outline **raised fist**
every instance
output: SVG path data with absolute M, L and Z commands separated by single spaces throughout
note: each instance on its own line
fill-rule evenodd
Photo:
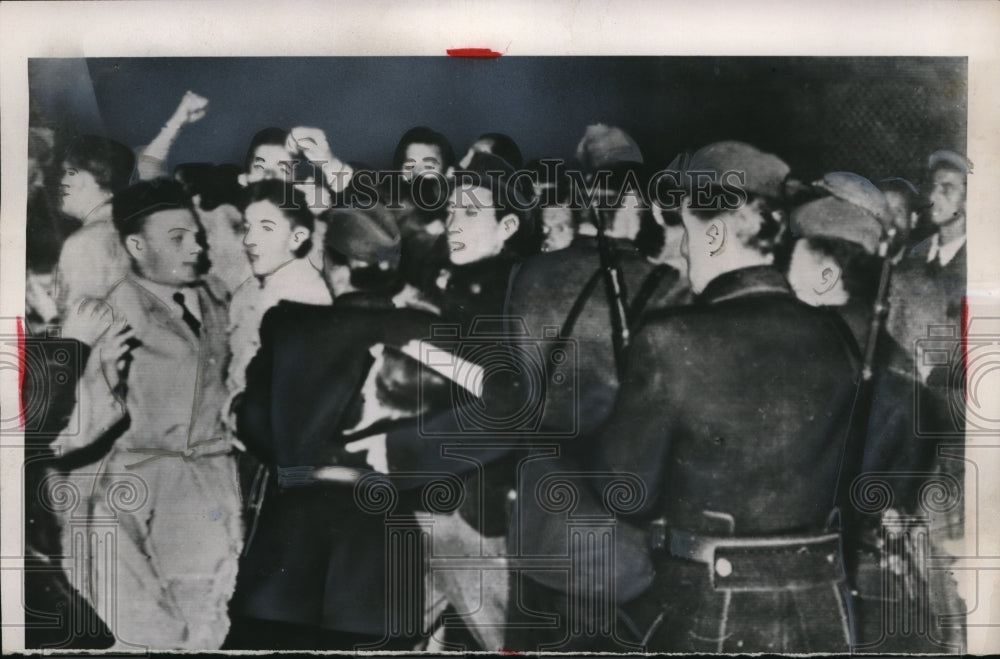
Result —
M 181 125 L 193 123 L 204 117 L 209 100 L 191 91 L 187 91 L 169 123 Z

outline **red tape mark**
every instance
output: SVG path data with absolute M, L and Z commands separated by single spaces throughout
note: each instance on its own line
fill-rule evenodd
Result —
M 497 58 L 502 56 L 502 53 L 488 48 L 458 48 L 454 49 L 447 49 L 446 52 L 448 56 L 454 57 L 477 58 Z
M 962 373 L 964 396 L 964 401 L 967 405 L 969 399 L 968 382 L 968 363 L 969 359 L 968 348 L 969 314 L 968 296 L 963 296 L 962 301 L 960 322 L 961 326 L 961 337 Z
M 26 366 L 26 354 L 25 335 L 23 321 L 22 317 L 16 317 L 17 348 L 18 368 L 18 398 L 19 420 L 22 431 L 25 426 L 24 385 Z

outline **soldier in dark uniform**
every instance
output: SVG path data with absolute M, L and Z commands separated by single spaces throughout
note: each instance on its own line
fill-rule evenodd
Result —
M 687 172 L 707 172 L 724 185 L 734 171 L 744 174 L 740 184 L 705 196 L 692 189 L 681 208 L 692 289 L 697 296 L 693 305 L 649 314 L 634 338 L 616 407 L 601 434 L 595 469 L 635 475 L 643 481 L 623 518 L 650 525 L 656 568 L 654 587 L 627 608 L 645 631 L 642 642 L 648 650 L 682 652 L 789 652 L 848 651 L 851 646 L 850 620 L 835 509 L 846 435 L 860 366 L 857 343 L 837 316 L 801 303 L 773 264 L 773 248 L 783 228 L 773 200 L 781 198 L 788 167 L 778 158 L 743 143 L 725 142 L 703 147 L 688 163 Z
M 227 648 L 349 650 L 363 644 L 390 650 L 412 649 L 416 640 L 407 634 L 420 612 L 397 600 L 403 594 L 386 589 L 388 568 L 404 570 L 404 566 L 387 566 L 384 516 L 366 513 L 355 503 L 354 482 L 359 478 L 342 446 L 349 440 L 345 433 L 360 421 L 362 408 L 361 390 L 373 361 L 368 349 L 379 344 L 398 347 L 428 335 L 434 316 L 418 311 L 392 308 L 393 272 L 391 264 L 398 263 L 398 231 L 394 220 L 383 211 L 331 211 L 326 239 L 326 278 L 335 299 L 333 307 L 283 302 L 266 314 L 261 327 L 261 349 L 248 367 L 246 390 L 238 409 L 238 430 L 248 449 L 269 466 L 272 473 L 257 520 L 250 529 L 232 604 L 234 622 Z M 410 627 L 391 628 L 387 618 L 389 610 L 403 611 Z M 414 607 L 419 605 L 419 593 L 406 593 Z M 419 574 L 419 565 L 407 568 Z
M 903 542 L 911 536 L 914 526 L 903 531 L 892 526 L 899 513 L 910 516 L 920 514 L 918 491 L 931 479 L 937 445 L 935 438 L 914 434 L 914 390 L 921 385 L 915 381 L 912 361 L 878 323 L 873 323 L 874 312 L 885 300 L 876 300 L 884 258 L 879 258 L 879 249 L 891 245 L 887 221 L 891 211 L 881 192 L 865 178 L 843 173 L 827 174 L 818 184 L 831 194 L 798 207 L 791 215 L 791 232 L 798 237 L 793 249 L 788 278 L 798 297 L 807 303 L 837 311 L 848 325 L 870 361 L 871 383 L 860 399 L 857 414 L 866 427 L 859 479 L 851 487 L 875 486 L 892 488 L 885 510 L 869 511 L 855 505 L 845 512 L 853 515 L 858 552 L 851 558 L 851 578 L 857 618 L 858 641 L 862 649 L 883 652 L 939 652 L 944 648 L 934 644 L 932 638 L 944 639 L 937 629 L 930 635 L 895 623 L 894 616 L 911 616 L 922 606 L 922 585 L 928 574 L 919 557 Z M 897 533 L 892 541 L 885 542 L 891 533 Z
M 611 412 L 619 385 L 613 334 L 612 314 L 618 303 L 609 296 L 603 259 L 596 237 L 580 236 L 571 247 L 533 257 L 523 264 L 512 283 L 508 313 L 515 318 L 523 318 L 527 327 L 541 340 L 544 363 L 568 348 L 565 339 L 571 340 L 574 358 L 573 386 L 547 386 L 541 443 L 560 446 L 560 460 L 552 456 L 523 464 L 516 507 L 517 519 L 511 526 L 510 544 L 526 555 L 558 557 L 567 554 L 567 516 L 548 511 L 536 495 L 538 484 L 551 473 L 579 471 L 584 457 L 594 450 L 594 433 Z M 656 264 L 651 260 L 663 250 L 664 227 L 655 221 L 637 163 L 616 164 L 593 206 L 583 212 L 593 227 L 603 221 L 607 248 L 614 251 L 615 263 L 625 284 L 624 301 L 629 321 L 634 323 L 645 312 L 687 303 L 691 297 L 686 275 L 668 264 Z M 580 573 L 572 584 L 567 582 L 565 572 L 536 570 L 523 573 L 516 592 L 520 606 L 511 606 L 508 630 L 506 648 L 524 650 L 622 650 L 611 637 L 567 639 L 570 608 L 566 593 L 584 590 L 589 579 Z M 573 514 L 605 513 L 599 499 L 590 498 L 585 479 L 577 483 L 580 500 Z M 640 594 L 642 581 L 621 569 L 617 579 L 620 599 Z M 531 614 L 530 610 L 559 612 L 561 624 L 555 627 Z M 638 554 L 648 550 L 644 534 L 635 534 Z M 557 328 L 559 337 L 547 338 L 541 334 L 544 328 Z M 619 538 L 626 543 L 631 530 L 619 525 Z M 553 433 L 567 435 L 560 440 L 549 439 Z M 640 183 L 637 188 L 630 187 L 629 180 Z

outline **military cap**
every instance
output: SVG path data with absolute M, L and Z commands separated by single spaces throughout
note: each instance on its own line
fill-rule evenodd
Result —
M 972 163 L 964 156 L 956 152 L 945 149 L 933 152 L 928 158 L 928 170 L 932 170 L 941 165 L 948 166 L 956 169 L 967 175 L 972 171 Z
M 692 182 L 690 172 L 707 172 L 715 175 L 718 182 L 726 172 L 740 172 L 746 177 L 742 188 L 750 194 L 776 199 L 783 198 L 785 181 L 791 171 L 789 165 L 776 155 L 764 152 L 753 146 L 739 141 L 721 141 L 703 147 L 693 154 L 684 168 L 684 185 L 689 188 Z M 677 158 L 671 166 L 676 166 Z
M 877 251 L 883 231 L 882 226 L 872 213 L 859 205 L 831 195 L 807 203 L 795 209 L 791 214 L 790 225 L 793 236 L 804 238 L 829 238 L 842 240 L 860 245 L 867 252 L 874 255 Z
M 814 183 L 814 187 L 827 192 L 837 198 L 855 205 L 866 210 L 878 220 L 882 227 L 888 229 L 892 222 L 890 208 L 883 192 L 868 179 L 857 174 L 846 172 L 830 172 Z
M 324 239 L 325 248 L 341 254 L 348 258 L 370 264 L 374 264 L 386 261 L 395 263 L 399 260 L 401 238 L 398 226 L 390 211 L 380 205 L 370 209 L 347 208 L 330 210 L 327 216 L 327 229 Z

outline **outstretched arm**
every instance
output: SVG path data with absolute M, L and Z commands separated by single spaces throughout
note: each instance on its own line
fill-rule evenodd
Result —
M 154 140 L 141 151 L 137 160 L 137 169 L 140 180 L 149 180 L 168 175 L 164 168 L 171 147 L 185 125 L 193 123 L 201 119 L 205 114 L 208 103 L 207 99 L 191 91 L 187 91 L 176 110 L 168 120 Z

